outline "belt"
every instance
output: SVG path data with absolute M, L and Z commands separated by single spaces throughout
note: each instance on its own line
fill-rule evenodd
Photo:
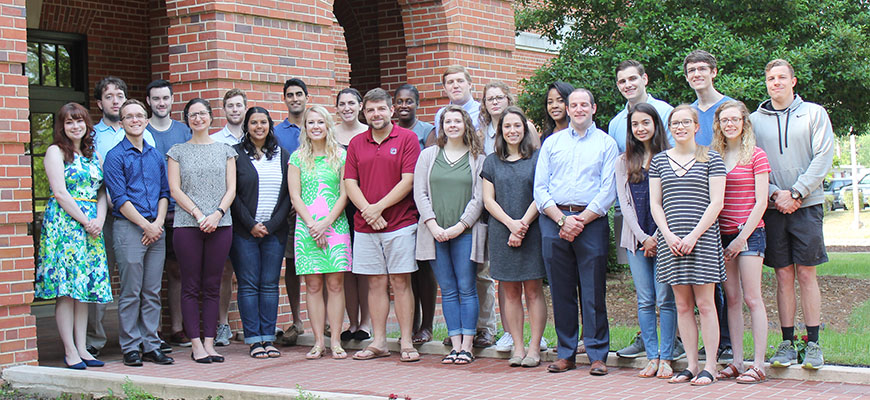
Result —
M 93 202 L 96 203 L 97 201 L 97 199 L 91 199 L 75 197 L 72 197 L 72 199 L 79 201 Z M 49 197 L 54 198 L 55 198 L 54 194 Z
M 575 212 L 581 212 L 585 210 L 587 206 L 583 205 L 557 205 L 557 208 L 564 211 Z

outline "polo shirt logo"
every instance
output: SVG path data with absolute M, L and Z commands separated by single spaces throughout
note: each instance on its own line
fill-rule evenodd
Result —
M 397 148 L 391 148 L 390 150 L 390 154 L 392 155 L 396 155 L 397 153 Z

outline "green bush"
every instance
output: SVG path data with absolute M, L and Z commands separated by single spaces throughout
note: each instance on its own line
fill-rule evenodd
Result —
M 853 210 L 853 196 L 851 188 L 848 188 L 843 191 L 843 196 L 842 200 L 844 205 L 847 210 Z M 860 205 L 859 209 L 863 208 L 863 192 L 859 188 L 858 193 L 858 197 Z
M 833 204 L 834 196 L 832 195 L 825 195 L 824 198 L 824 210 L 826 213 L 833 210 Z

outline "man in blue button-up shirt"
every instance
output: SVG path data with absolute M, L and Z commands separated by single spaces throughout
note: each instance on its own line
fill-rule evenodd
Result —
M 118 304 L 119 320 L 119 340 L 124 356 L 124 365 L 141 366 L 143 360 L 161 364 L 170 364 L 174 360 L 160 351 L 160 340 L 157 335 L 160 313 L 160 293 L 165 254 L 165 238 L 163 227 L 170 196 L 165 164 L 161 152 L 144 141 L 143 137 L 148 121 L 144 104 L 132 99 L 126 101 L 120 109 L 125 138 L 107 154 L 104 164 L 106 186 L 113 201 L 114 229 L 114 242 L 121 281 Z M 140 354 L 140 344 L 144 352 Z
M 578 339 L 578 281 L 581 294 L 584 342 L 591 364 L 590 375 L 607 375 L 606 359 L 609 349 L 609 334 L 605 300 L 606 268 L 609 240 L 609 227 L 606 215 L 616 198 L 614 178 L 614 164 L 618 154 L 616 142 L 604 132 L 598 129 L 592 119 L 597 109 L 591 92 L 585 89 L 577 89 L 568 97 L 568 112 L 572 120 L 569 127 L 552 135 L 541 147 L 535 174 L 534 197 L 541 214 L 543 257 L 551 288 L 555 324 L 558 340 L 558 360 L 547 368 L 552 372 L 563 372 L 576 367 L 574 360 Z

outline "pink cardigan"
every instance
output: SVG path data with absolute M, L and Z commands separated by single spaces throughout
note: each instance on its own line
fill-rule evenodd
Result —
M 633 253 L 637 250 L 638 245 L 650 237 L 641 228 L 638 222 L 633 197 L 632 199 L 628 178 L 625 160 L 625 152 L 617 158 L 614 166 L 617 192 L 619 204 L 623 215 L 622 234 L 619 246 L 627 249 Z M 654 235 L 659 234 L 657 229 Z
M 416 164 L 414 176 L 414 198 L 420 217 L 417 230 L 416 243 L 416 260 L 435 260 L 435 241 L 434 237 L 424 222 L 435 218 L 435 214 L 432 208 L 429 177 L 440 147 L 436 146 L 431 146 L 422 151 Z M 487 225 L 481 222 L 479 218 L 484 208 L 482 198 L 482 179 L 480 175 L 485 157 L 482 154 L 469 158 L 472 175 L 472 197 L 459 219 L 471 227 L 472 243 L 470 258 L 473 262 L 480 263 L 484 262 L 486 235 L 487 237 Z

